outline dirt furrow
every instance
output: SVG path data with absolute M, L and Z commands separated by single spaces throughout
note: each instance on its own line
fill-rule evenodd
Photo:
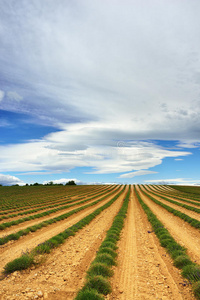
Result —
M 160 206 L 152 201 L 137 188 L 137 190 L 140 195 L 142 199 L 149 207 L 158 218 L 168 230 L 177 242 L 184 246 L 188 249 L 188 253 L 192 260 L 199 264 L 200 264 L 200 242 L 199 244 L 200 236 L 200 232 L 199 230 L 192 227 L 181 219 L 177 217 L 170 213 Z
M 68 209 L 61 210 L 57 212 L 50 214 L 47 216 L 41 217 L 34 220 L 26 221 L 20 224 L 16 225 L 14 225 L 1 231 L 0 232 L 0 238 L 10 234 L 18 232 L 18 231 L 34 225 L 36 225 L 42 222 L 51 219 L 49 218 L 54 218 L 66 213 L 72 210 L 85 205 L 96 201 L 102 197 L 103 197 L 102 195 L 98 197 L 87 202 L 82 204 L 78 204 L 72 207 L 66 208 Z M 103 195 L 106 196 L 106 195 L 107 194 Z
M 54 300 L 72 300 L 77 292 L 82 286 L 84 282 L 85 273 L 91 262 L 94 258 L 99 247 L 113 221 L 114 217 L 120 209 L 124 198 L 125 192 L 124 192 L 111 207 L 105 210 L 99 215 L 88 225 L 77 233 L 74 237 L 70 237 L 65 243 L 58 248 L 53 250 L 50 255 L 48 255 L 44 264 L 35 269 L 23 271 L 9 276 L 0 282 L 0 290 L 4 298 L 0 298 L 0 299 L 11 300 L 18 299 L 22 300 L 27 299 L 34 299 L 38 295 L 43 295 L 43 299 Z
M 113 198 L 115 194 L 111 196 L 97 204 L 82 211 L 71 216 L 65 220 L 59 222 L 45 227 L 38 231 L 30 234 L 21 238 L 17 241 L 12 243 L 8 243 L 0 247 L 0 254 L 1 258 L 0 263 L 0 272 L 2 271 L 4 266 L 10 261 L 18 257 L 24 252 L 29 251 L 33 248 L 54 236 L 63 231 L 67 228 L 71 226 L 86 216 L 91 213 L 96 209 L 100 207 L 109 201 Z
M 109 295 L 105 298 L 111 300 L 118 299 L 122 300 L 163 299 L 190 300 L 194 299 L 189 288 L 187 287 L 182 288 L 180 284 L 183 280 L 176 268 L 174 268 L 170 259 L 162 248 L 161 248 L 157 239 L 151 232 L 151 227 L 132 190 L 132 194 L 129 205 L 128 213 L 122 235 L 118 245 L 118 266 L 114 268 L 115 273 L 111 281 L 113 289 L 113 293 Z

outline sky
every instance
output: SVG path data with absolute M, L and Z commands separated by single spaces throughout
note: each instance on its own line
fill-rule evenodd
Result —
M 18 0 L 0 0 L 0 181 L 2 185 L 45 183 L 52 181 L 56 183 L 64 183 L 73 179 L 79 184 L 117 183 L 124 184 L 171 184 L 200 185 L 200 145 L 200 20 L 199 16 L 200 0 L 123 0 Z

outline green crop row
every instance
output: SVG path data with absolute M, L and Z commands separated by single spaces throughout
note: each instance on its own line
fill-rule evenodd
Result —
M 195 208 L 195 207 L 184 204 L 168 198 L 156 193 L 152 191 L 151 190 L 151 194 L 156 195 L 154 196 L 158 196 L 164 200 L 165 200 L 171 203 L 187 209 L 191 211 L 193 211 L 199 213 L 200 213 L 200 209 L 199 208 Z M 180 200 L 185 201 L 187 200 L 183 200 L 182 199 Z M 199 206 L 200 204 L 200 203 L 198 204 Z
M 18 213 L 6 214 L 0 217 L 0 220 L 3 220 L 16 217 L 19 216 L 25 215 L 37 212 L 43 210 L 48 209 L 54 207 L 56 207 L 67 204 L 68 203 L 74 202 L 74 200 L 68 200 L 66 201 L 60 201 L 59 203 L 55 203 L 51 205 L 45 206 L 43 205 L 37 206 L 37 208 L 32 209 L 23 211 L 22 209 L 18 209 L 21 211 Z
M 192 204 L 198 206 L 200 206 L 200 202 L 199 201 L 197 202 L 193 201 L 195 200 L 191 201 L 182 197 L 179 197 L 175 196 L 176 194 L 174 195 L 173 193 L 169 193 L 164 191 L 159 190 L 158 193 L 159 191 L 159 197 L 161 193 L 162 195 L 165 194 L 166 196 L 166 193 L 168 197 L 171 197 L 175 199 L 180 200 L 184 202 Z M 141 185 L 147 190 L 148 193 L 148 190 L 145 185 Z M 153 190 L 151 190 L 151 193 L 154 193 L 156 195 L 155 191 Z
M 200 187 L 198 186 L 180 186 L 174 185 L 176 186 L 169 186 L 172 188 L 182 193 L 190 194 L 194 194 L 195 196 L 199 196 L 200 198 Z
M 117 264 L 116 256 L 117 258 L 117 243 L 120 238 L 121 231 L 123 227 L 125 218 L 127 213 L 129 199 L 130 193 L 130 185 L 127 193 L 121 208 L 118 213 L 115 217 L 112 225 L 107 232 L 106 237 L 102 243 L 93 262 L 91 263 L 90 267 L 87 272 L 86 281 L 82 289 L 78 293 L 75 300 L 100 300 L 104 299 L 103 295 L 109 294 L 112 290 L 108 278 L 112 276 L 113 274 L 112 266 Z
M 174 266 L 182 270 L 182 276 L 188 280 L 192 285 L 194 293 L 197 299 L 200 299 L 200 266 L 197 264 L 191 261 L 190 257 L 186 254 L 186 249 L 176 242 L 169 232 L 153 213 L 150 209 L 143 201 L 135 188 L 135 191 L 137 198 L 146 214 L 154 232 L 158 238 L 161 246 L 165 248 L 173 260 Z
M 70 189 L 69 187 L 59 186 L 58 187 L 54 186 L 33 187 L 27 186 L 29 187 L 23 187 L 8 187 L 1 187 L 1 194 L 0 209 L 2 212 L 7 210 L 11 207 L 15 209 L 23 209 L 27 207 L 34 206 L 38 204 L 47 204 L 55 202 L 55 197 L 58 198 L 71 196 L 86 195 L 88 192 L 89 194 L 103 188 L 101 186 L 97 188 L 94 186 L 86 188 L 88 189 L 78 186 L 74 186 Z
M 66 195 L 62 201 L 60 198 L 55 200 L 49 201 L 47 201 L 48 205 L 45 203 L 35 205 L 31 205 L 32 209 L 31 210 L 27 210 L 27 207 L 14 209 L 15 210 L 11 210 L 4 212 L 0 212 L 0 216 L 1 214 L 0 220 L 5 219 L 19 215 L 25 215 L 27 214 L 36 212 L 43 209 L 49 209 L 47 208 L 57 207 L 64 204 L 74 202 L 78 200 L 78 198 L 84 198 L 85 193 L 83 193 L 75 199 L 71 200 L 71 197 L 66 197 Z M 102 190 L 102 188 L 91 192 L 90 194 L 88 191 L 87 198 L 93 195 L 97 194 L 100 195 L 110 190 L 114 189 L 114 185 L 110 187 Z M 12 212 L 14 212 L 14 214 L 7 215 Z M 100 194 L 99 194 L 99 190 L 103 192 Z M 53 201 L 53 204 L 49 205 L 49 202 L 52 203 Z M 16 214 L 17 211 L 21 211 L 20 212 Z M 33 208 L 34 206 L 34 210 Z
M 18 270 L 23 270 L 28 268 L 38 263 L 37 259 L 38 255 L 42 255 L 46 253 L 50 253 L 52 249 L 57 247 L 65 242 L 65 240 L 71 236 L 72 236 L 81 229 L 87 225 L 98 215 L 104 210 L 112 205 L 119 197 L 124 191 L 125 187 L 123 189 L 108 202 L 93 212 L 62 232 L 46 241 L 36 247 L 30 252 L 24 254 L 20 257 L 6 264 L 4 268 L 4 274 L 6 275 Z
M 19 224 L 27 221 L 32 220 L 46 216 L 61 210 L 63 210 L 76 205 L 81 204 L 96 198 L 100 196 L 105 194 L 108 191 L 105 191 L 100 194 L 97 194 L 97 195 L 86 199 L 79 202 L 77 202 L 74 200 L 69 200 L 65 202 L 69 204 L 67 205 L 62 206 L 58 205 L 52 205 L 54 206 L 52 207 L 61 206 L 48 211 L 45 211 L 41 213 L 24 218 L 18 219 L 13 221 L 7 222 L 0 224 L 0 230 L 5 230 L 3 229 L 8 228 L 14 225 L 18 225 Z M 114 191 L 113 191 L 109 193 L 109 195 L 113 193 Z M 68 203 L 72 203 L 73 201 L 73 205 Z M 41 207 L 40 209 L 37 210 L 41 210 Z M 34 212 L 34 210 L 31 211 Z M 20 216 L 22 214 L 21 212 Z M 17 215 L 16 213 L 15 216 Z M 24 214 L 26 214 L 25 212 Z M 30 214 L 30 211 L 29 212 Z
M 95 205 L 102 201 L 117 191 L 115 190 L 100 199 L 88 204 L 84 206 L 82 206 L 71 211 L 54 218 L 44 221 L 40 223 L 26 228 L 15 233 L 13 233 L 4 237 L 0 238 L 0 245 L 3 245 L 7 243 L 12 240 L 17 240 L 22 236 L 29 234 L 31 232 L 35 232 L 40 229 L 47 226 L 60 221 L 66 219 L 72 215 L 87 208 Z M 80 202 L 82 203 L 88 201 L 86 200 L 84 200 Z M 119 186 L 117 190 L 120 188 Z
M 167 210 L 167 211 L 180 218 L 191 225 L 191 226 L 196 228 L 200 228 L 200 221 L 197 220 L 175 209 L 174 209 L 171 207 L 159 201 L 150 195 L 148 194 L 144 191 L 141 191 L 154 202 Z
M 153 186 L 156 188 L 156 192 L 157 191 L 170 197 L 172 197 L 176 199 L 180 200 L 193 204 L 200 206 L 200 199 L 192 196 L 192 194 L 187 194 L 183 192 L 179 192 L 179 191 L 174 189 L 174 191 L 166 190 L 162 190 L 157 187 L 157 186 Z M 151 186 L 152 185 L 148 185 L 149 189 L 154 192 L 155 192 L 155 188 L 154 190 Z M 148 191 L 146 185 L 142 185 L 147 191 Z M 194 201 L 198 201 L 196 203 L 192 202 Z M 189 199 L 191 200 L 193 201 L 189 201 Z
M 68 197 L 65 197 L 65 199 L 55 199 L 51 201 L 47 201 L 46 203 L 42 202 L 39 204 L 40 203 L 28 205 L 30 207 L 31 205 L 32 209 L 38 209 L 40 209 L 39 210 L 51 207 L 53 207 L 55 203 L 56 205 L 70 200 L 72 198 Z M 5 216 L 6 218 L 8 214 L 11 214 L 19 212 L 23 214 L 24 212 L 29 211 L 27 207 L 28 206 L 23 206 L 25 207 L 21 207 L 5 210 L 0 212 L 1 218 L 2 220 Z

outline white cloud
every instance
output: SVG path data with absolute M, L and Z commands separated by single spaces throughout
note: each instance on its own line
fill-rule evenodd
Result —
M 13 101 L 19 102 L 24 98 L 18 94 L 18 93 L 14 91 L 10 91 L 6 93 L 7 98 L 12 101 Z
M 119 143 L 110 139 L 103 139 L 104 135 L 98 127 L 90 126 L 87 127 L 80 125 L 71 126 L 69 131 L 65 131 L 59 132 L 49 135 L 41 141 L 37 141 L 28 143 L 5 146 L 0 146 L 1 156 L 0 167 L 3 172 L 11 171 L 30 172 L 44 171 L 59 172 L 67 172 L 76 167 L 89 167 L 93 169 L 89 174 L 118 173 L 145 170 L 160 164 L 165 157 L 177 157 L 190 155 L 191 152 L 167 150 L 152 143 L 148 142 L 126 142 L 124 147 L 119 147 Z
M 55 184 L 64 184 L 64 186 L 67 182 L 71 181 L 73 181 L 78 185 L 98 185 L 105 184 L 109 185 L 111 184 L 115 184 L 115 183 L 111 183 L 99 182 L 86 182 L 79 180 L 75 178 L 60 178 L 62 179 L 58 179 L 54 180 L 55 179 L 48 181 L 44 181 L 43 184 L 46 184 L 50 182 L 51 181 Z M 117 182 L 116 185 L 117 184 L 118 184 Z
M 35 116 L 40 124 L 53 125 L 63 131 L 50 134 L 39 141 L 35 141 L 16 145 L 0 146 L 1 156 L 0 167 L 1 171 L 43 172 L 66 172 L 75 167 L 91 167 L 94 174 L 113 173 L 126 173 L 120 176 L 126 178 L 145 171 L 160 164 L 165 157 L 172 157 L 178 159 L 182 156 L 188 156 L 190 152 L 179 150 L 167 150 L 149 142 L 149 140 L 181 140 L 178 146 L 182 148 L 191 148 L 199 142 L 200 114 L 199 90 L 200 44 L 196 37 L 200 35 L 199 1 L 176 1 L 170 2 L 154 1 L 105 1 L 91 0 L 68 2 L 60 0 L 58 4 L 55 0 L 44 1 L 36 0 L 9 3 L 4 1 L 0 13 L 1 65 L 0 74 L 6 81 L 7 101 L 0 101 L 1 109 L 22 112 Z
M 119 178 L 134 178 L 132 177 L 144 175 L 155 174 L 159 172 L 150 171 L 146 170 L 139 170 L 141 171 L 137 171 L 133 172 L 120 175 Z
M 79 180 L 75 178 L 62 178 L 60 179 L 45 181 L 44 180 L 43 184 L 46 184 L 50 182 L 51 181 L 55 184 L 65 184 L 70 181 L 74 181 L 76 184 L 80 185 L 85 184 Z
M 0 174 L 0 184 L 3 185 L 8 185 L 8 186 L 17 184 L 20 185 L 25 185 L 25 183 L 18 178 L 14 176 L 8 175 Z
M 180 141 L 177 145 L 178 147 L 183 148 L 196 148 L 200 147 L 200 143 L 199 141 L 195 141 L 191 140 L 192 141 L 186 140 L 184 141 Z
M 0 102 L 3 100 L 5 93 L 4 91 L 0 90 Z
M 197 180 L 193 179 L 195 180 L 184 178 L 176 178 L 172 179 L 166 179 L 150 180 L 146 180 L 145 182 L 154 184 L 171 185 L 175 184 L 176 185 L 198 185 L 200 184 L 200 180 Z
M 53 122 L 59 127 L 60 123 L 83 122 L 89 120 L 97 120 L 102 125 L 106 122 L 110 122 L 114 130 L 118 130 L 121 123 L 125 134 L 134 139 L 199 139 L 198 129 L 200 124 L 199 116 L 200 110 L 200 105 L 198 101 L 199 87 L 196 82 L 199 77 L 199 70 L 200 64 L 198 60 L 200 45 L 196 38 L 200 33 L 200 23 L 198 13 L 200 6 L 199 2 L 176 1 L 168 3 L 153 1 L 149 4 L 144 1 L 123 3 L 119 0 L 115 1 L 93 1 L 89 0 L 68 4 L 64 1 L 60 0 L 59 5 L 53 1 L 43 2 L 35 0 L 33 5 L 32 1 L 19 4 L 12 4 L 3 3 L 1 11 L 1 24 L 3 29 L 0 34 L 2 44 L 0 55 L 3 59 L 2 66 L 2 72 L 6 73 L 18 87 L 17 92 L 9 92 L 12 99 L 19 100 L 22 105 L 7 102 L 2 104 L 4 109 L 25 111 L 42 117 L 48 122 Z

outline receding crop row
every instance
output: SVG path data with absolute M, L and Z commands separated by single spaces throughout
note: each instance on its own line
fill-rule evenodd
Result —
M 174 185 L 176 186 L 169 186 L 172 188 L 178 191 L 179 192 L 186 194 L 192 195 L 200 197 L 200 187 L 198 186 L 180 186 Z
M 125 188 L 125 186 L 122 191 L 121 191 L 116 195 L 108 202 L 93 212 L 62 232 L 46 241 L 34 248 L 31 252 L 24 254 L 20 257 L 8 263 L 4 268 L 4 273 L 5 275 L 13 272 L 18 270 L 22 270 L 26 269 L 35 264 L 39 263 L 37 259 L 38 255 L 42 255 L 46 253 L 50 253 L 52 249 L 57 247 L 63 243 L 64 243 L 67 238 L 74 235 L 77 232 L 81 229 L 87 225 L 98 215 L 104 210 L 112 205 L 119 197 L 123 192 L 124 192 Z
M 37 211 L 54 207 L 57 207 L 64 204 L 69 203 L 76 201 L 78 201 L 78 198 L 84 198 L 85 193 L 81 193 L 77 198 L 72 200 L 71 197 L 66 197 L 66 195 L 62 201 L 61 198 L 59 194 L 56 196 L 56 200 L 47 201 L 47 203 L 43 203 L 43 201 L 41 204 L 31 205 L 32 209 L 31 210 L 27 210 L 27 207 L 22 208 L 22 207 L 7 211 L 1 212 L 0 211 L 0 215 L 3 215 L 0 218 L 0 220 L 14 217 L 18 215 L 25 215 L 31 213 L 37 212 Z M 113 186 L 102 190 L 102 188 L 94 192 L 92 189 L 92 191 L 87 193 L 87 198 L 90 196 L 97 194 L 99 195 L 99 192 L 102 191 L 102 194 L 106 192 L 107 191 L 111 190 L 115 187 Z M 49 206 L 49 203 L 53 203 L 51 204 Z M 19 211 L 19 213 L 15 213 L 18 211 Z M 11 212 L 14 212 L 12 215 Z M 58 197 L 59 195 L 59 199 Z
M 167 194 L 168 197 L 173 197 L 175 199 L 180 200 L 184 202 L 192 204 L 198 206 L 200 206 L 200 202 L 191 201 L 188 199 L 186 199 L 182 197 L 175 196 L 176 194 L 175 195 L 172 193 L 167 193 L 165 191 L 161 190 L 159 190 L 159 196 L 165 200 L 167 200 L 160 196 L 161 193 L 162 195 L 165 194 L 165 195 Z M 142 185 L 146 191 L 147 190 L 149 192 L 145 185 Z M 152 193 L 156 195 L 155 191 L 153 190 L 151 190 L 151 194 Z
M 95 205 L 102 201 L 111 195 L 119 190 L 120 186 L 119 185 L 118 189 L 113 191 L 107 195 L 101 198 L 100 199 L 88 204 L 77 208 L 64 214 L 58 216 L 54 218 L 52 218 L 37 224 L 26 228 L 15 233 L 10 234 L 4 237 L 0 238 L 0 245 L 3 245 L 7 243 L 12 240 L 17 240 L 22 236 L 24 236 L 30 233 L 31 232 L 35 232 L 40 229 L 47 226 L 52 224 L 63 220 L 66 219 L 72 215 L 81 211 L 87 208 Z M 80 202 L 82 203 L 86 202 L 89 200 L 84 200 Z
M 12 207 L 12 208 L 16 209 L 20 208 L 23 209 L 23 208 L 40 204 L 50 203 L 55 201 L 55 197 L 66 197 L 71 196 L 69 197 L 80 195 L 80 194 L 85 195 L 89 192 L 89 193 L 94 192 L 102 188 L 102 186 L 88 186 L 85 188 L 78 186 L 74 186 L 70 189 L 69 187 L 59 186 L 48 186 L 28 187 L 0 187 L 1 196 L 0 207 L 1 211 L 5 211 Z
M 200 209 L 199 208 L 195 208 L 195 207 L 184 204 L 171 199 L 163 196 L 152 191 L 151 190 L 151 194 L 155 194 L 153 195 L 158 196 L 164 200 L 165 200 L 171 203 L 187 209 L 191 211 L 193 211 L 199 213 L 200 213 Z M 187 202 L 186 199 L 185 201 Z M 184 201 L 183 199 L 182 201 Z M 200 206 L 200 203 L 199 204 Z
M 0 187 L 1 195 L 1 211 L 6 210 L 8 210 L 10 206 L 11 207 L 16 209 L 43 203 L 43 204 L 52 202 L 54 201 L 56 196 L 59 194 L 59 197 L 70 196 L 70 192 L 69 194 L 66 189 L 64 189 L 58 188 L 54 189 L 50 187 L 43 187 L 42 189 L 39 187 L 19 187 L 14 189 L 12 194 L 12 188 L 15 188 L 13 187 Z M 6 188 L 7 193 L 3 194 L 2 192 L 3 192 L 2 188 Z
M 0 224 L 0 230 L 10 227 L 14 225 L 17 225 L 24 222 L 35 219 L 45 216 L 49 215 L 56 212 L 60 210 L 63 210 L 76 205 L 81 204 L 96 198 L 107 193 L 108 192 L 107 190 L 103 192 L 99 194 L 99 193 L 97 194 L 95 193 L 96 196 L 94 196 L 78 202 L 75 201 L 77 200 L 69 200 L 62 203 L 62 204 L 66 204 L 67 203 L 69 205 L 60 206 L 62 205 L 60 203 L 56 205 L 57 204 L 49 206 L 50 207 L 56 207 L 58 208 L 51 209 L 53 210 L 45 211 L 43 212 L 38 214 L 29 216 L 30 217 L 23 218 L 8 222 Z M 14 217 L 18 215 L 29 214 L 32 212 L 33 213 L 38 211 L 42 209 L 40 207 L 39 209 L 31 210 L 24 212 L 19 213 L 17 214 L 9 215 L 11 218 L 12 216 Z M 3 219 L 3 215 L 0 219 L 0 221 L 2 217 Z M 69 204 L 72 203 L 74 204 Z M 46 209 L 48 208 L 47 206 Z M 113 188 L 112 189 L 113 191 Z
M 148 187 L 151 191 L 155 192 L 155 189 L 159 192 L 168 196 L 170 196 L 176 199 L 184 201 L 195 204 L 192 202 L 193 201 L 197 201 L 197 204 L 195 203 L 197 205 L 199 206 L 200 204 L 200 198 L 197 198 L 197 196 L 195 193 L 193 197 L 192 194 L 188 194 L 184 192 L 180 192 L 180 191 L 174 189 L 173 191 L 169 190 L 160 190 L 158 186 L 154 186 L 155 188 L 154 190 L 151 185 L 148 185 Z M 146 185 L 142 185 L 147 191 L 148 191 L 147 187 Z M 191 202 L 189 200 L 189 199 L 192 200 Z M 200 187 L 198 187 L 199 189 L 200 191 Z
M 191 226 L 196 228 L 200 228 L 200 221 L 197 220 L 175 209 L 174 209 L 171 207 L 159 201 L 150 195 L 148 194 L 144 191 L 141 191 L 154 202 L 167 210 L 167 211 L 180 218 L 191 225 Z
M 148 219 L 151 224 L 153 231 L 159 239 L 161 246 L 165 248 L 173 260 L 174 265 L 178 268 L 182 270 L 182 276 L 188 280 L 189 280 L 192 285 L 194 293 L 197 299 L 200 299 L 200 266 L 192 261 L 188 255 L 186 249 L 174 240 L 174 239 L 169 232 L 160 221 L 156 216 L 150 209 L 143 201 L 135 188 L 136 195 L 143 209 L 147 215 Z
M 200 199 L 197 195 L 193 194 L 186 193 L 182 192 L 179 192 L 175 190 L 173 192 L 171 191 L 168 192 L 173 196 L 174 195 L 176 195 L 177 198 L 181 198 L 181 199 L 183 198 L 187 200 L 189 199 L 197 202 L 200 202 Z
M 98 251 L 94 260 L 91 264 L 89 269 L 87 272 L 86 281 L 82 289 L 78 293 L 75 300 L 100 300 L 104 299 L 103 295 L 109 294 L 112 290 L 108 278 L 112 276 L 113 274 L 112 266 L 117 265 L 117 243 L 120 238 L 120 234 L 124 224 L 124 220 L 126 216 L 127 212 L 130 193 L 130 185 L 129 190 L 125 198 L 121 208 L 118 213 L 115 217 L 112 225 L 107 232 L 106 237 L 102 243 Z
M 28 207 L 32 206 L 32 210 L 37 209 L 41 210 L 42 209 L 53 207 L 55 205 L 65 202 L 70 200 L 72 198 L 70 197 L 65 197 L 65 198 L 61 200 L 60 197 L 55 200 L 55 199 L 51 201 L 47 201 L 46 203 L 42 202 L 39 205 L 39 203 L 32 205 L 34 204 L 29 205 Z M 23 214 L 30 211 L 27 207 L 28 206 L 23 206 L 25 207 L 20 207 L 12 209 L 5 210 L 0 212 L 1 218 L 2 220 L 5 216 L 7 219 L 8 214 L 11 214 L 19 212 L 22 214 Z M 54 204 L 49 204 L 49 203 L 53 203 Z
M 190 203 L 197 206 L 200 206 L 200 200 L 196 200 L 195 202 L 195 199 L 190 199 L 178 196 L 174 196 L 173 194 L 168 194 L 168 196 L 170 196 L 174 198 L 175 199 L 180 200 L 184 202 Z

